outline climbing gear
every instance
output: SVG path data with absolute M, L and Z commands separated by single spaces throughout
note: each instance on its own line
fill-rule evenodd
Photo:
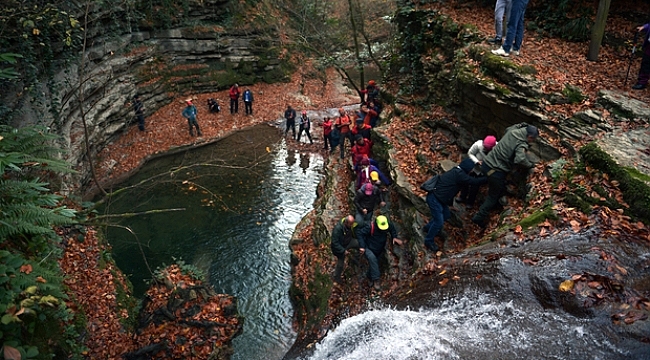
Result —
M 629 77 L 630 70 L 633 59 L 636 52 L 639 31 L 636 31 L 633 38 L 633 44 L 634 44 L 632 49 L 629 62 L 625 80 L 624 82 L 624 86 L 625 88 Z M 638 88 L 632 87 L 636 90 Z

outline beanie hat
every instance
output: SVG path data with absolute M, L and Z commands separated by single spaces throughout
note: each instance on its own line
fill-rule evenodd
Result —
M 491 135 L 487 135 L 483 141 L 483 145 L 486 150 L 490 150 L 495 146 L 497 142 L 495 137 Z
M 376 86 L 376 82 L 374 80 L 370 80 L 368 83 L 368 85 L 374 86 L 375 84 Z
M 306 110 L 303 110 L 302 113 L 302 115 L 306 115 L 307 114 Z
M 370 177 L 372 181 L 378 181 L 379 179 L 378 173 L 377 171 L 373 171 L 370 173 Z
M 380 230 L 387 230 L 389 226 L 388 221 L 388 220 L 385 215 L 381 215 L 377 217 L 376 220 L 377 225 Z
M 459 165 L 460 168 L 467 174 L 471 173 L 470 172 L 474 167 L 474 163 L 471 158 L 467 157 L 469 158 L 465 158 Z
M 364 155 L 362 155 L 362 157 L 360 161 L 361 165 L 370 165 L 370 162 L 368 157 Z
M 534 137 L 532 138 L 536 138 L 540 135 L 539 134 L 538 128 L 532 125 L 528 125 L 526 128 L 527 136 Z

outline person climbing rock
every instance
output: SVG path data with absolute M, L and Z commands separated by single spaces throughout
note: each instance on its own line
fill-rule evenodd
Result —
M 371 183 L 367 183 L 362 185 L 360 189 L 356 193 L 354 200 L 354 202 L 356 209 L 355 220 L 357 224 L 362 225 L 370 221 L 372 218 L 374 210 L 378 207 L 382 207 L 386 205 L 383 193 L 378 186 L 376 186 Z
M 641 90 L 646 88 L 650 77 L 650 22 L 636 28 L 637 32 L 643 32 L 645 33 L 643 45 L 642 44 L 643 53 L 637 81 L 635 85 L 632 86 L 632 89 L 637 90 Z
M 381 286 L 380 280 L 381 274 L 379 264 L 379 259 L 384 253 L 388 237 L 390 238 L 393 244 L 401 245 L 404 243 L 397 236 L 397 228 L 391 223 L 385 215 L 379 215 L 376 220 L 368 223 L 358 230 L 357 235 L 361 254 L 365 256 L 368 261 L 369 265 L 368 277 L 372 285 L 375 290 L 380 290 Z
M 485 137 L 485 139 L 476 141 L 470 148 L 468 152 L 469 159 L 473 162 L 474 167 L 469 174 L 472 177 L 477 177 L 485 175 L 479 170 L 483 160 L 497 143 L 496 139 L 493 135 L 489 135 Z M 465 204 L 467 208 L 472 208 L 479 190 L 479 186 L 476 186 L 467 184 L 461 186 L 460 196 L 456 200 L 457 202 Z
M 333 254 L 338 258 L 333 276 L 335 282 L 340 283 L 341 281 L 341 275 L 344 268 L 346 255 L 352 250 L 359 251 L 359 244 L 354 232 L 357 225 L 352 215 L 348 215 L 340 220 L 335 226 L 332 231 L 331 242 L 331 249 Z M 356 263 L 358 264 L 359 260 L 359 253 L 357 252 L 355 256 Z
M 197 136 L 202 136 L 198 123 L 197 116 L 197 108 L 193 104 L 191 99 L 186 99 L 186 106 L 181 115 L 188 120 L 189 130 L 190 136 L 194 136 L 193 127 L 195 127 L 197 132 Z
M 499 201 L 500 197 L 504 195 L 506 188 L 506 177 L 516 164 L 529 169 L 533 168 L 536 164 L 528 160 L 526 153 L 530 145 L 536 141 L 539 135 L 538 129 L 534 126 L 522 123 L 509 127 L 503 137 L 483 160 L 481 168 L 482 173 L 486 174 L 489 187 L 487 197 L 481 206 L 478 213 L 471 220 L 482 228 L 486 227 L 490 211 L 496 206 Z
M 462 185 L 471 185 L 478 186 L 487 182 L 487 178 L 483 177 L 471 177 L 468 175 L 475 165 L 470 158 L 465 158 L 459 165 L 444 173 L 439 175 L 435 187 L 431 190 L 427 192 L 426 201 L 431 213 L 431 220 L 422 228 L 425 233 L 424 244 L 426 248 L 435 253 L 440 249 L 435 242 L 435 238 L 441 231 L 445 222 L 450 218 L 449 206 L 453 204 L 454 198 Z

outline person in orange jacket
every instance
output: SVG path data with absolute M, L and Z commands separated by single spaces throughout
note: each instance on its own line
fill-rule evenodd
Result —
M 347 138 L 351 146 L 353 142 L 351 135 L 351 131 L 350 126 L 351 122 L 350 118 L 342 107 L 339 110 L 339 116 L 335 122 L 335 128 L 339 131 L 340 135 L 339 145 L 341 150 L 340 154 L 340 158 L 343 159 L 345 154 L 345 139 Z

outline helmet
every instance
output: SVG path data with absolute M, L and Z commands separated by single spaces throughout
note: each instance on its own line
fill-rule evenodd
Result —
M 491 135 L 488 135 L 483 141 L 483 145 L 486 150 L 490 150 L 495 146 L 497 142 L 495 137 Z

